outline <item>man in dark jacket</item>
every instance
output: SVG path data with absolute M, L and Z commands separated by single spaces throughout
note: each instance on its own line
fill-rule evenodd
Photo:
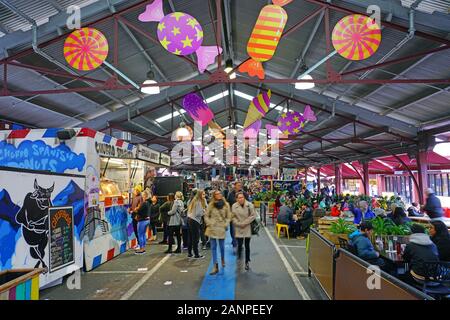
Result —
M 302 207 L 302 217 L 298 219 L 296 223 L 297 227 L 296 229 L 297 233 L 297 239 L 301 240 L 305 240 L 305 235 L 308 231 L 310 227 L 313 223 L 313 212 L 311 208 L 306 205 L 308 204 L 303 204 Z
M 426 203 L 423 209 L 431 219 L 434 219 L 441 218 L 443 214 L 443 211 L 440 200 L 436 196 L 434 193 L 433 189 L 429 188 L 425 191 L 426 197 L 427 195 Z
M 413 224 L 411 228 L 412 233 L 409 239 L 409 242 L 406 246 L 403 256 L 405 262 L 409 263 L 410 267 L 410 273 L 413 278 L 414 279 L 419 282 L 423 281 L 425 272 L 424 265 L 425 262 L 439 262 L 439 256 L 437 248 L 430 238 L 425 232 L 425 228 L 421 225 L 417 224 Z
M 381 267 L 385 267 L 385 263 L 373 246 L 370 240 L 373 230 L 372 224 L 369 222 L 362 222 L 358 230 L 349 235 L 349 244 L 355 248 L 357 256 L 366 261 L 374 265 L 377 265 Z
M 168 226 L 169 226 L 170 217 L 168 213 L 172 208 L 173 203 L 175 198 L 173 193 L 170 193 L 167 198 L 167 201 L 162 205 L 161 206 L 159 210 L 160 212 L 161 220 L 163 224 L 163 240 L 158 243 L 160 244 L 168 244 L 169 230 Z

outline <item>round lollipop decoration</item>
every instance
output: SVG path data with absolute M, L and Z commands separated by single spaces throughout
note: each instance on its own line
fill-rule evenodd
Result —
M 109 47 L 106 37 L 99 31 L 93 28 L 83 28 L 73 31 L 67 38 L 64 45 L 64 56 L 68 64 L 75 69 L 83 71 L 90 71 L 96 69 L 104 63 L 108 55 Z
M 381 29 L 374 19 L 360 14 L 355 14 L 344 17 L 337 23 L 332 33 L 332 42 L 335 49 L 341 56 L 349 60 L 354 60 L 354 61 L 367 59 L 377 51 L 381 42 Z

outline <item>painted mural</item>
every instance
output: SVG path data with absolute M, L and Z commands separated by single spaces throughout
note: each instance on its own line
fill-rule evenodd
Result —
M 16 268 L 45 268 L 44 272 L 40 277 L 40 285 L 44 286 L 83 266 L 81 233 L 84 223 L 84 192 L 82 188 L 84 182 L 84 178 L 69 177 L 65 176 L 40 174 L 24 172 L 2 171 L 0 173 L 2 178 L 0 184 L 0 270 Z M 48 220 L 48 208 L 53 206 L 66 206 L 73 207 L 74 216 L 75 264 L 69 268 L 58 270 L 52 273 L 48 272 L 49 259 L 48 236 L 49 229 Z
M 5 141 L 0 141 L 0 166 L 35 170 L 50 171 L 56 173 L 63 173 L 69 169 L 75 169 L 79 172 L 82 172 L 86 162 L 86 158 L 83 153 L 77 154 L 71 150 L 68 146 L 63 143 L 53 147 L 40 140 L 35 141 L 25 140 L 16 146 Z

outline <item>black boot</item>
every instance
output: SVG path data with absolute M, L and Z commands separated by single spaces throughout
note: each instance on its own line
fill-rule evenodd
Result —
M 178 246 L 174 252 L 176 254 L 182 253 L 181 252 L 181 248 L 179 247 Z
M 170 245 L 168 248 L 164 253 L 169 254 L 173 253 L 172 252 L 172 248 Z
M 210 274 L 211 275 L 215 275 L 219 272 L 218 263 L 215 263 L 212 271 Z

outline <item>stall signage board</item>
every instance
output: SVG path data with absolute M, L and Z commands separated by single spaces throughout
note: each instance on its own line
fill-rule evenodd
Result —
M 53 272 L 72 264 L 75 262 L 74 255 L 74 230 L 73 207 L 51 207 L 49 210 L 49 260 L 50 258 L 49 267 L 49 271 Z
M 167 166 L 170 166 L 171 164 L 171 157 L 162 153 L 160 155 L 160 164 Z
M 95 144 L 95 148 L 99 156 L 109 157 L 113 158 L 130 159 L 134 158 L 134 156 L 133 151 L 126 149 L 121 148 L 107 143 L 103 143 L 96 141 Z
M 138 145 L 137 154 L 137 159 L 151 162 L 160 164 L 159 163 L 160 161 L 160 153 L 142 145 Z

